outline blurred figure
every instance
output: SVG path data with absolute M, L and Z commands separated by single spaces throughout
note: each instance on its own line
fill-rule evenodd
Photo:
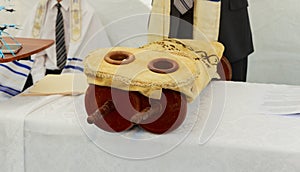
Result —
M 174 38 L 187 39 L 207 39 L 211 41 L 220 41 L 225 47 L 224 56 L 228 59 L 232 67 L 232 81 L 246 81 L 248 55 L 253 52 L 253 44 L 248 12 L 247 8 L 248 4 L 247 0 L 178 0 L 153 0 L 152 3 L 153 7 L 152 10 L 152 14 L 160 14 L 166 16 L 172 16 L 169 20 L 165 16 L 163 20 L 157 16 L 151 15 L 149 25 L 150 32 L 157 34 Z M 200 36 L 201 32 L 207 37 L 205 38 Z M 150 39 L 150 41 L 154 41 L 156 39 Z
M 83 72 L 83 59 L 88 52 L 97 48 L 106 47 L 111 47 L 111 44 L 105 31 L 103 26 L 97 17 L 93 8 L 84 0 L 42 0 L 33 8 L 36 10 L 27 10 L 31 11 L 17 36 L 22 37 L 49 39 L 55 40 L 55 45 L 52 46 L 44 51 L 30 57 L 26 60 L 22 60 L 6 63 L 0 65 L 0 96 L 10 97 L 17 94 L 42 78 L 47 74 L 58 74 L 68 72 Z

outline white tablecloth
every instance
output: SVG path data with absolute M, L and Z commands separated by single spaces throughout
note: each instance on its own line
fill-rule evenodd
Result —
M 17 171 L 40 172 L 48 172 L 119 171 L 215 171 L 229 172 L 236 171 L 300 171 L 300 117 L 298 117 L 300 110 L 300 87 L 283 85 L 239 83 L 218 81 L 211 83 L 195 102 L 188 105 L 188 116 L 180 128 L 166 135 L 153 135 L 136 128 L 131 131 L 120 133 L 107 133 L 85 122 L 86 115 L 83 101 L 84 95 L 72 97 L 68 96 L 27 97 L 19 96 L 0 104 L 0 171 L 7 172 Z

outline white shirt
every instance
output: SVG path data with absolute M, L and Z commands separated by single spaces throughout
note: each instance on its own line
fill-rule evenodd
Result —
M 60 2 L 62 6 L 61 10 L 64 18 L 65 36 L 66 42 L 67 54 L 68 58 L 84 58 L 81 53 L 83 49 L 87 51 L 96 48 L 111 47 L 111 43 L 101 22 L 97 16 L 94 9 L 90 5 L 87 1 L 83 0 L 81 1 L 81 5 L 82 23 L 81 36 L 80 40 L 74 43 L 70 43 L 70 13 L 71 9 L 70 4 L 70 0 L 64 0 Z M 31 57 L 35 58 L 35 61 L 31 70 L 31 73 L 34 83 L 44 77 L 46 69 L 58 69 L 56 65 L 56 54 L 55 45 L 54 45 L 41 52 Z M 55 0 L 48 0 L 45 17 L 45 21 L 42 27 L 41 32 L 40 38 L 47 39 L 51 39 L 55 40 L 55 25 L 56 21 L 57 9 L 55 5 L 58 2 Z M 24 24 L 24 28 L 19 34 L 20 37 L 28 36 L 31 37 L 32 29 L 34 21 L 35 11 L 29 20 Z M 64 68 L 63 73 L 71 71 L 69 69 L 65 70 Z M 95 35 L 99 30 L 103 30 L 99 34 Z M 90 38 L 95 38 L 94 41 L 88 41 L 92 39 Z M 89 45 L 87 49 L 86 44 L 90 44 Z M 69 61 L 67 61 L 67 66 Z
M 56 0 L 50 0 L 47 7 L 44 25 L 43 25 L 41 33 L 41 38 L 55 40 L 55 25 L 56 21 L 57 11 L 58 10 L 56 6 L 57 2 Z M 65 38 L 67 52 L 68 52 L 70 39 L 70 9 L 70 5 L 69 0 L 64 0 L 60 2 L 60 3 L 62 7 L 61 8 L 64 20 Z M 46 70 L 47 69 L 58 69 L 58 68 L 56 64 L 56 51 L 55 44 L 52 46 L 46 51 L 37 54 L 36 58 L 41 58 L 41 56 L 46 56 L 45 63 Z

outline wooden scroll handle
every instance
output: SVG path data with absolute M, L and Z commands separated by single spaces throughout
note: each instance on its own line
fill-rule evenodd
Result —
M 221 80 L 225 80 L 230 81 L 232 78 L 232 68 L 230 63 L 228 59 L 224 56 L 221 58 L 221 62 L 220 62 L 217 67 L 217 71 L 221 78 Z
M 130 53 L 131 52 L 121 51 L 112 51 L 108 53 L 107 53 L 104 58 L 104 60 L 108 63 L 112 64 L 117 65 L 127 64 L 130 63 L 135 60 L 135 58 L 134 54 Z
M 115 107 L 112 101 L 113 100 L 109 100 L 107 101 L 99 108 L 97 108 L 97 109 L 94 113 L 89 116 L 88 115 L 87 121 L 89 124 L 93 124 L 98 120 L 102 118 L 106 115 L 115 110 Z
M 142 111 L 137 113 L 131 117 L 130 121 L 135 124 L 140 124 L 144 121 L 151 117 L 152 116 L 161 112 L 162 110 L 162 105 L 160 103 L 156 102 L 152 104 L 154 105 L 153 106 L 144 108 Z

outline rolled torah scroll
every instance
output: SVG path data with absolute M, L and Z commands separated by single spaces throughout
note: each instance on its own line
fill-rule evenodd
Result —
M 85 98 L 85 102 L 86 110 L 89 115 L 87 119 L 88 123 L 93 124 L 102 129 L 106 131 L 113 132 L 120 132 L 129 129 L 133 126 L 133 123 L 128 120 L 140 109 L 139 96 L 136 92 L 126 92 L 116 88 L 106 87 L 90 84 L 86 92 Z M 112 95 L 114 94 L 118 95 L 118 99 L 113 102 Z M 118 109 L 114 108 L 118 106 Z
M 146 130 L 150 132 L 160 134 L 172 131 L 180 126 L 186 117 L 187 107 L 187 102 L 193 101 L 207 85 L 212 78 L 218 77 L 217 70 L 217 65 L 221 58 L 224 48 L 221 43 L 172 39 L 167 39 L 160 41 L 151 43 L 139 48 L 118 47 L 98 49 L 90 53 L 86 58 L 84 71 L 88 79 L 89 87 L 85 96 L 85 105 L 88 116 L 88 122 L 97 126 L 105 131 L 118 132 L 126 130 L 130 128 L 134 125 L 139 125 Z

